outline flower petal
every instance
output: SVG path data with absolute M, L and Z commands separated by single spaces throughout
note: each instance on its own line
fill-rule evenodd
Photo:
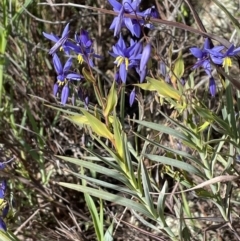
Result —
M 63 73 L 67 73 L 65 72 L 69 71 L 70 67 L 71 69 L 72 63 L 72 58 L 70 57 L 65 64 L 63 69 Z
M 61 97 L 61 102 L 64 106 L 66 104 L 68 99 L 69 93 L 69 89 L 68 85 L 65 85 L 62 90 Z
M 112 6 L 114 10 L 115 11 L 119 11 L 122 7 L 122 3 L 121 5 L 118 1 L 114 0 L 108 0 L 108 1 Z
M 70 73 L 66 75 L 66 78 L 69 79 L 75 80 L 79 80 L 83 77 L 79 74 L 75 73 Z
M 196 47 L 193 47 L 189 49 L 192 54 L 197 58 L 202 58 L 203 54 L 202 50 Z
M 63 72 L 63 70 L 61 62 L 58 56 L 56 55 L 58 54 L 54 54 L 53 57 L 53 61 L 54 67 L 58 75 L 62 74 Z
M 7 228 L 5 223 L 1 217 L 0 218 L 0 230 L 3 231 L 7 231 Z
M 54 42 L 57 42 L 60 38 L 53 34 L 48 34 L 44 32 L 43 33 L 44 37 Z
M 59 86 L 56 82 L 53 87 L 53 95 L 56 96 L 58 91 Z
M 131 92 L 129 98 L 129 102 L 131 108 L 134 102 L 136 94 L 135 89 L 135 87 Z
M 125 63 L 122 63 L 120 66 L 119 70 L 119 74 L 121 79 L 123 83 L 126 83 L 127 76 L 127 72 Z
M 143 50 L 142 57 L 140 63 L 140 71 L 143 71 L 147 64 L 150 57 L 151 51 L 151 44 L 148 43 L 144 48 Z
M 215 97 L 216 93 L 216 85 L 215 81 L 213 77 L 212 76 L 209 80 L 209 89 L 212 97 Z
M 62 38 L 67 36 L 68 38 L 69 30 L 69 24 L 71 23 L 68 23 L 65 27 L 62 33 Z

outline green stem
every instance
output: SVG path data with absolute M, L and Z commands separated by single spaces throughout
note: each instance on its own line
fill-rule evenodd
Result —
M 124 84 L 122 84 L 121 90 L 120 105 L 120 118 L 122 127 L 124 127 L 124 123 L 125 111 L 125 89 L 126 85 Z

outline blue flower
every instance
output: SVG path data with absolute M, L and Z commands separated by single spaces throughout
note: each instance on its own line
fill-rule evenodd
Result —
M 207 75 L 211 76 L 211 73 L 212 71 L 210 62 L 208 49 L 210 49 L 210 42 L 208 38 L 206 38 L 204 45 L 202 49 L 195 47 L 190 48 L 191 53 L 198 59 L 194 66 L 193 65 L 193 69 L 200 68 L 198 67 L 203 67 Z
M 240 51 L 240 47 L 239 47 L 235 49 L 235 46 L 232 44 L 226 51 L 225 53 L 220 52 L 224 49 L 224 46 L 218 46 L 211 49 L 207 49 L 208 53 L 210 53 L 212 61 L 216 64 L 219 65 L 228 66 L 232 66 L 231 56 L 232 57 L 233 57 L 237 55 Z
M 142 54 L 141 53 L 142 49 L 142 45 L 139 43 L 132 40 L 131 39 L 130 46 L 127 48 L 125 43 L 121 35 L 117 43 L 113 48 L 113 52 L 110 52 L 110 56 L 111 55 L 117 59 L 113 62 L 119 67 L 119 75 L 123 83 L 126 83 L 127 73 L 130 68 L 137 67 L 139 66 Z
M 65 27 L 64 29 L 61 37 L 57 37 L 56 35 L 52 34 L 50 34 L 43 32 L 43 34 L 46 38 L 51 40 L 51 41 L 55 42 L 54 46 L 50 49 L 49 54 L 54 54 L 58 49 L 62 47 L 62 48 L 67 55 L 69 55 L 70 51 L 70 49 L 71 43 L 66 40 L 68 40 L 69 30 L 69 22 Z
M 80 33 L 80 35 L 75 34 L 75 37 L 76 45 L 72 45 L 71 47 L 74 52 L 78 54 L 78 61 L 81 65 L 84 61 L 87 63 L 92 67 L 94 67 L 92 57 L 98 58 L 102 58 L 102 57 L 94 53 L 93 46 L 92 47 L 93 43 L 92 41 L 89 37 L 88 32 L 82 29 Z
M 53 62 L 55 70 L 57 74 L 57 78 L 58 84 L 62 85 L 65 84 L 67 78 L 68 79 L 79 80 L 83 77 L 81 75 L 73 72 L 69 73 L 71 72 L 69 71 L 72 64 L 72 58 L 69 58 L 63 67 L 59 58 L 56 53 L 55 55 L 54 53 L 53 58 Z
M 150 13 L 150 11 L 148 11 L 140 12 L 139 7 L 141 0 L 122 0 L 122 4 L 115 0 L 108 0 L 109 2 L 112 6 L 114 11 L 118 13 L 118 16 L 114 18 L 114 19 L 110 27 L 110 29 L 114 29 L 114 36 L 118 35 L 119 34 L 122 27 L 126 27 L 132 34 L 138 37 L 140 37 L 141 29 L 139 22 L 135 19 L 128 18 L 123 16 L 125 13 L 135 15 L 142 17 L 146 16 L 145 15 Z

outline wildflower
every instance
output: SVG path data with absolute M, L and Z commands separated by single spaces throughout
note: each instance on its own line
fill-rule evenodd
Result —
M 125 17 L 124 16 L 125 13 L 135 15 L 142 17 L 143 17 L 147 14 L 149 14 L 149 11 L 145 13 L 146 12 L 140 12 L 139 7 L 141 0 L 122 0 L 122 4 L 115 0 L 108 0 L 109 2 L 112 6 L 114 11 L 118 13 L 118 16 L 114 18 L 114 19 L 110 27 L 111 30 L 115 29 L 114 30 L 114 36 L 118 35 L 120 33 L 121 27 L 126 27 L 131 33 L 139 38 L 141 32 L 141 28 L 138 21 L 137 20 Z
M 136 94 L 135 89 L 135 88 L 131 91 L 129 99 L 130 108 L 133 104 L 135 99 Z
M 141 57 L 142 55 L 140 52 L 142 51 L 142 47 L 140 43 L 131 40 L 130 45 L 127 49 L 125 42 L 120 34 L 120 37 L 117 43 L 113 48 L 113 52 L 110 52 L 110 56 L 111 55 L 117 59 L 113 62 L 119 67 L 119 75 L 123 83 L 126 83 L 126 80 L 128 69 L 139 66 Z
M 49 54 L 53 54 L 61 47 L 68 56 L 70 52 L 70 48 L 71 44 L 66 40 L 68 40 L 69 30 L 69 22 L 65 27 L 62 33 L 61 38 L 56 36 L 57 35 L 51 34 L 50 34 L 43 32 L 43 34 L 46 38 L 51 40 L 51 41 L 55 42 L 54 46 L 50 49 Z
M 70 73 L 69 70 L 72 64 L 72 58 L 69 58 L 63 67 L 57 54 L 54 54 L 53 57 L 53 61 L 54 67 L 56 71 L 57 75 L 57 80 L 59 85 L 63 85 L 66 81 L 66 79 L 70 79 L 79 80 L 83 77 L 82 76 L 74 72 Z M 55 89 L 56 92 L 56 87 L 54 87 Z
M 209 80 L 209 88 L 211 96 L 214 97 L 216 94 L 216 85 L 215 81 L 213 77 L 212 76 Z
M 142 13 L 144 14 L 142 14 L 144 18 L 144 20 L 140 20 L 140 24 L 152 30 L 153 28 L 154 30 L 154 25 L 153 25 L 150 20 L 152 18 L 150 17 L 155 18 L 160 18 L 160 16 L 156 8 L 154 7 L 156 6 L 151 6 L 153 7 L 149 8 Z
M 224 46 L 220 46 L 210 49 L 206 50 L 211 54 L 211 58 L 214 63 L 219 65 L 228 66 L 232 66 L 231 56 L 232 57 L 233 57 L 237 55 L 240 51 L 240 47 L 239 47 L 235 49 L 235 46 L 232 44 L 226 51 L 225 53 L 222 53 L 221 50 L 224 49 Z
M 210 43 L 208 38 L 206 38 L 204 45 L 202 49 L 197 48 L 197 47 L 190 48 L 191 53 L 198 59 L 194 66 L 193 65 L 193 69 L 195 69 L 199 67 L 203 67 L 207 75 L 211 76 L 211 71 L 212 73 L 211 66 L 209 58 L 209 52 L 206 50 L 210 49 Z
M 101 56 L 94 53 L 93 46 L 92 47 L 93 43 L 91 39 L 90 39 L 87 31 L 83 30 L 81 30 L 80 35 L 75 34 L 75 40 L 77 44 L 76 45 L 72 45 L 71 47 L 74 52 L 78 54 L 78 61 L 81 65 L 84 61 L 87 63 L 92 67 L 94 67 L 92 57 L 101 58 L 102 58 Z

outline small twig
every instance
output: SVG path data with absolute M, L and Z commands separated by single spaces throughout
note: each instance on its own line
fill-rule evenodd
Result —
M 16 235 L 21 231 L 23 227 L 27 225 L 27 224 L 40 210 L 41 209 L 37 209 L 24 223 L 21 223 L 23 224 L 19 226 L 14 233 L 14 235 Z

